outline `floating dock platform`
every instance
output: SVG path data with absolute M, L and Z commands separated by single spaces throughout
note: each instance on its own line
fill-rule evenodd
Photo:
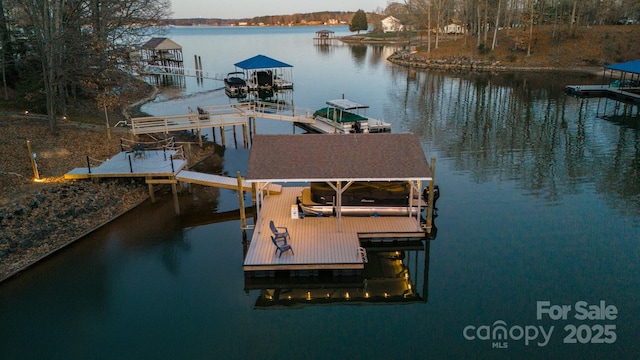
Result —
M 403 216 L 354 217 L 344 215 L 341 219 L 342 225 L 340 230 L 337 217 L 330 216 L 295 218 L 292 214 L 292 206 L 297 209 L 296 200 L 305 187 L 283 187 L 281 195 L 270 195 L 264 198 L 261 216 L 264 220 L 258 222 L 253 232 L 250 245 L 243 264 L 243 271 L 259 276 L 270 276 L 279 270 L 291 271 L 299 275 L 313 275 L 316 271 L 327 270 L 339 275 L 347 275 L 356 274 L 364 268 L 366 257 L 362 247 L 365 242 L 391 243 L 400 246 L 412 243 L 414 247 L 426 239 L 426 234 L 420 227 L 415 217 Z M 281 255 L 274 252 L 275 248 L 271 240 L 272 233 L 269 227 L 269 220 L 273 220 L 277 227 L 287 227 L 291 237 L 289 242 L 294 252 L 288 251 Z
M 565 87 L 565 92 L 568 94 L 580 97 L 604 97 L 634 104 L 640 104 L 640 87 L 612 87 L 608 85 L 570 85 Z

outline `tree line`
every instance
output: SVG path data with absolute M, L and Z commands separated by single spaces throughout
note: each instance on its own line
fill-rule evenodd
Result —
M 575 34 L 576 27 L 580 25 L 590 26 L 633 23 L 640 19 L 640 0 L 406 0 L 402 2 L 391 2 L 384 11 L 398 19 L 408 28 L 418 30 L 426 30 L 430 33 L 436 31 L 435 46 L 438 47 L 439 34 L 445 24 L 454 23 L 461 25 L 468 34 L 476 35 L 478 46 L 489 47 L 490 36 L 492 44 L 491 48 L 495 47 L 496 32 L 502 28 L 526 28 L 531 38 L 535 26 L 544 25 L 553 25 L 554 29 L 566 26 Z

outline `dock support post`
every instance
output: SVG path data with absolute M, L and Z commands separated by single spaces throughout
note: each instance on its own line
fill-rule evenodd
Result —
M 180 210 L 178 198 L 177 193 L 177 186 L 176 182 L 173 182 L 171 185 L 173 198 L 176 215 L 180 215 Z
M 149 193 L 149 196 L 152 203 L 155 203 L 155 195 L 153 183 L 147 181 Z M 147 180 L 149 180 L 148 178 Z
M 199 127 L 197 130 L 197 135 L 199 143 L 200 148 L 204 147 L 203 146 L 202 138 L 201 134 L 201 130 Z
M 224 126 L 220 126 L 220 128 L 221 144 L 222 146 L 226 146 L 225 136 L 224 131 Z
M 235 149 L 238 149 L 237 138 L 236 129 L 236 125 L 232 125 L 233 131 L 233 137 L 234 145 Z
M 432 229 L 434 201 L 434 191 L 435 173 L 435 169 L 436 161 L 435 157 L 432 156 L 430 166 L 432 174 L 432 178 L 429 182 L 428 201 L 427 215 L 426 224 L 426 231 L 429 235 Z
M 248 141 L 247 130 L 247 126 L 248 125 L 244 124 L 242 126 L 243 142 L 244 148 L 248 148 Z
M 430 252 L 430 241 L 427 240 L 425 244 L 424 258 L 423 281 L 423 286 L 422 291 L 423 297 L 425 301 L 428 301 L 428 284 L 429 274 Z
M 244 196 L 243 181 L 241 176 L 240 171 L 237 171 L 238 194 L 239 208 L 240 212 L 241 224 L 241 229 L 244 231 L 247 227 L 245 208 L 244 200 Z

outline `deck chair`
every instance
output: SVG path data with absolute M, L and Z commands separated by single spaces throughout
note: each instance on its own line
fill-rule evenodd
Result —
M 274 236 L 274 240 L 275 242 L 282 241 L 285 245 L 287 242 L 290 238 L 290 236 L 286 227 L 276 227 L 272 219 L 269 224 L 272 232 Z
M 282 253 L 286 252 L 287 251 L 291 251 L 293 256 L 294 255 L 295 255 L 293 250 L 290 244 L 288 244 L 285 242 L 279 242 L 277 241 L 275 236 L 271 236 L 272 241 L 276 247 L 274 254 L 277 254 L 279 251 L 279 256 L 277 257 L 281 257 Z
M 208 120 L 209 118 L 209 113 L 200 107 L 197 107 L 197 110 L 199 115 L 199 119 L 202 120 Z

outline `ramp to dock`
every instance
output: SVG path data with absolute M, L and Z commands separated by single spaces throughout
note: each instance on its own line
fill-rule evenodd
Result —
M 176 174 L 176 180 L 183 182 L 229 189 L 234 190 L 238 190 L 238 182 L 237 178 L 191 171 L 183 170 Z M 280 194 L 283 186 L 276 184 L 269 184 L 267 191 L 273 194 Z M 251 184 L 242 179 L 243 190 L 247 191 L 251 191 Z

